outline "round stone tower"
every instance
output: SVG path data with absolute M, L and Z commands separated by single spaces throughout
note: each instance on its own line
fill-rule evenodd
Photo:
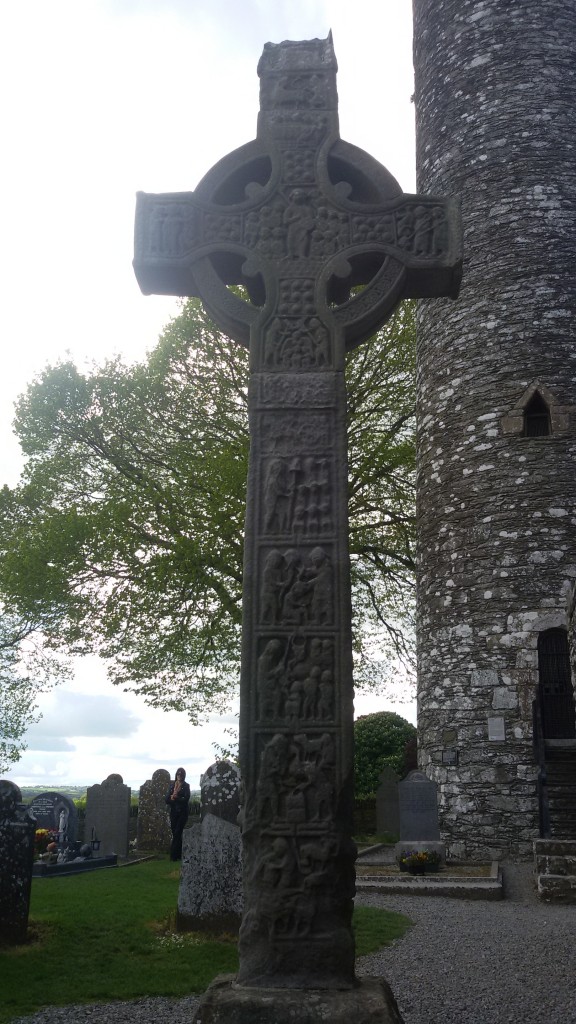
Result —
M 419 745 L 422 767 L 440 786 L 441 829 L 451 851 L 466 857 L 526 855 L 538 834 L 571 835 L 572 824 L 552 792 L 553 762 L 560 756 L 574 770 L 574 696 L 566 635 L 566 606 L 576 574 L 576 23 L 573 0 L 414 0 L 418 192 L 461 196 L 464 231 L 464 276 L 459 300 L 421 301 L 419 310 L 418 489 L 419 547 L 418 612 L 419 680 Z

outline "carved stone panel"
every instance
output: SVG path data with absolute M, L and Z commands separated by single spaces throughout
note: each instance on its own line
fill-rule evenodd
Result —
M 332 492 L 334 475 L 332 459 L 322 456 L 297 456 L 275 456 L 264 460 L 263 509 L 263 533 L 269 535 L 296 535 L 306 537 L 331 534 L 334 529 Z
M 263 626 L 278 626 L 281 622 L 284 627 L 331 627 L 334 623 L 335 612 L 334 601 L 334 574 L 332 550 L 331 546 L 316 545 L 287 548 L 262 548 L 260 554 L 259 623 Z
M 330 636 L 308 636 L 301 633 L 288 636 L 262 637 L 259 644 L 259 655 L 257 659 L 256 685 L 257 719 L 260 723 L 285 723 L 288 727 L 299 728 L 319 723 L 331 724 L 335 722 L 336 697 L 334 637 Z

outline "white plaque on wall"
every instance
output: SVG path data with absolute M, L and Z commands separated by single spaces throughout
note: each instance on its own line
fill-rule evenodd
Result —
M 505 721 L 503 717 L 488 717 L 488 739 L 491 741 L 505 741 Z

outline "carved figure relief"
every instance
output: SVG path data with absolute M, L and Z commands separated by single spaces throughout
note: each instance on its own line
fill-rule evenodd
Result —
M 316 212 L 308 194 L 304 189 L 294 189 L 289 195 L 289 203 L 284 213 L 283 222 L 287 229 L 287 257 L 295 259 L 304 258 L 309 255 L 311 233 L 314 229 Z
M 283 224 L 283 220 L 286 204 L 282 197 L 276 197 L 273 201 L 268 203 L 257 210 L 251 211 L 245 215 L 244 230 L 244 241 L 248 248 L 257 249 L 266 257 L 280 259 L 286 255 L 286 229 Z
M 285 686 L 286 660 L 283 642 L 277 638 L 268 642 L 257 662 L 257 684 L 259 716 L 260 720 L 280 719 L 282 712 L 282 704 L 285 693 Z
M 290 548 L 282 552 L 275 548 L 269 551 L 265 557 L 262 572 L 260 594 L 260 620 L 263 625 L 303 625 L 326 626 L 333 623 L 333 566 L 328 552 L 320 545 L 306 552 L 301 549 Z
M 330 533 L 333 528 L 331 474 L 331 464 L 329 459 L 315 456 L 290 458 L 277 456 L 271 459 L 266 466 L 264 484 L 264 533 L 271 534 L 297 533 L 304 537 Z
M 292 830 L 311 825 L 326 828 L 333 819 L 336 790 L 336 753 L 333 735 L 329 732 L 309 734 L 300 732 L 291 734 L 277 733 L 266 743 L 261 752 L 256 791 L 256 818 L 262 827 L 285 828 L 289 825 Z M 246 816 L 249 825 L 254 819 L 249 807 Z
M 277 734 L 265 746 L 261 756 L 260 769 L 256 793 L 256 799 L 257 805 L 256 812 L 258 820 L 278 820 L 281 816 L 281 808 L 280 804 L 283 786 L 283 779 L 287 770 L 289 746 L 287 737 L 282 734 Z
M 447 229 L 445 211 L 441 206 L 428 204 L 412 205 L 406 204 L 389 213 L 382 214 L 356 215 L 352 217 L 352 242 L 357 243 L 381 243 L 395 245 L 419 258 L 436 257 L 445 252 L 447 243 Z
M 316 220 L 311 239 L 310 256 L 315 257 L 324 257 L 332 255 L 342 249 L 349 244 L 350 230 L 348 216 L 326 205 L 320 204 L 317 209 Z
M 317 317 L 302 317 L 288 320 L 276 318 L 270 325 L 265 338 L 264 360 L 265 366 L 274 369 L 311 369 L 329 366 L 331 361 L 329 332 Z
M 295 450 L 307 450 L 313 452 L 331 450 L 334 442 L 333 419 L 329 412 L 301 410 L 297 412 L 266 412 L 261 415 L 260 424 L 260 434 L 263 453 L 276 454 L 290 454 Z
M 228 216 L 206 215 L 205 226 L 215 240 L 235 242 L 243 241 L 248 248 L 257 250 L 268 259 L 279 259 L 296 260 L 311 257 L 317 259 L 334 254 L 348 244 L 350 236 L 349 216 L 320 201 L 317 189 L 296 187 L 277 195 L 273 200 L 245 215 L 243 229 L 239 216 Z M 314 180 L 314 166 L 312 158 L 306 159 L 307 150 L 286 153 L 286 160 L 293 164 L 295 181 Z M 378 237 L 377 227 L 380 220 L 374 216 L 374 236 Z
M 329 833 L 313 839 L 303 840 L 293 836 L 265 837 L 262 853 L 254 865 L 253 880 L 260 898 L 251 921 L 251 928 L 256 929 L 263 926 L 271 939 L 295 937 L 309 934 L 315 930 L 322 892 L 331 892 L 337 880 L 330 864 L 338 853 L 340 844 L 335 835 Z
M 297 634 L 287 638 L 274 638 L 264 641 L 256 664 L 257 720 L 261 722 L 286 722 L 289 726 L 296 727 L 317 723 L 332 724 L 335 720 L 334 648 L 332 638 L 308 638 Z
M 278 457 L 270 460 L 266 471 L 264 486 L 264 530 L 268 533 L 276 533 L 280 534 L 290 532 L 292 517 L 291 513 L 292 497 L 292 491 L 289 468 L 290 464 L 289 460 Z
M 319 694 L 317 706 L 316 716 L 323 720 L 332 720 L 334 716 L 334 684 L 331 670 L 325 669 L 321 674 L 319 684 Z
M 148 251 L 152 257 L 175 257 L 182 256 L 191 247 L 197 244 L 198 239 L 197 234 L 196 217 L 191 207 L 185 204 L 173 202 L 169 203 L 155 203 L 151 204 L 150 216 L 148 230 Z

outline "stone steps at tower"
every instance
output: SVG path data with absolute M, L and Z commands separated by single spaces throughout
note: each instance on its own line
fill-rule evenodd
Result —
M 546 749 L 546 774 L 551 836 L 555 838 L 576 839 L 576 749 L 574 745 L 554 746 Z

